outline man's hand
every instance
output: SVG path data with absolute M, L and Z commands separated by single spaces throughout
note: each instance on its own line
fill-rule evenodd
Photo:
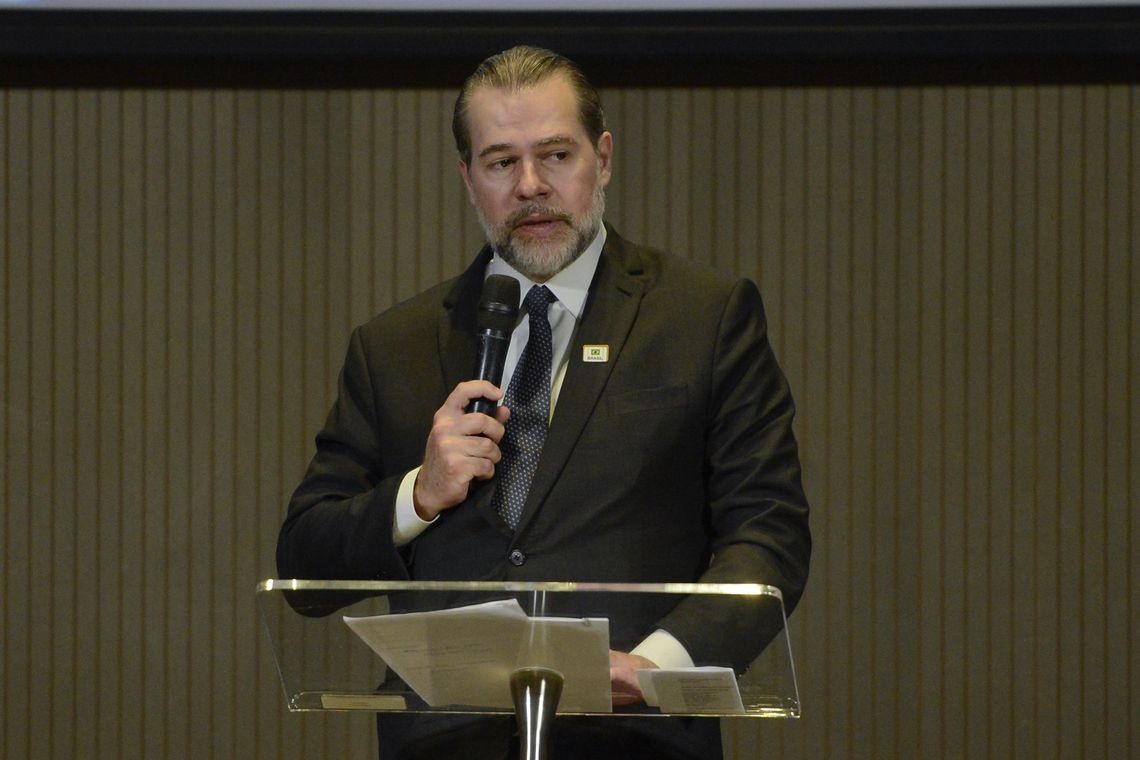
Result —
M 610 671 L 613 706 L 626 706 L 644 701 L 644 696 L 638 683 L 636 670 L 659 667 L 653 662 L 642 656 L 610 650 Z
M 490 480 L 501 457 L 499 445 L 510 410 L 497 406 L 493 417 L 479 413 L 466 413 L 466 408 L 473 399 L 484 398 L 497 401 L 504 395 L 499 388 L 484 379 L 459 383 L 433 417 L 433 425 L 426 444 L 423 464 L 414 484 L 413 503 L 419 517 L 427 521 L 433 520 L 439 513 L 460 503 L 466 498 L 471 480 Z

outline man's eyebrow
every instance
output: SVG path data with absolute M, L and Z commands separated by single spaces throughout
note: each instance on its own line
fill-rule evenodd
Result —
M 555 135 L 550 137 L 544 138 L 538 141 L 535 145 L 542 146 L 546 146 L 558 144 L 576 144 L 576 141 L 573 137 L 564 135 Z
M 578 142 L 572 137 L 567 135 L 555 135 L 543 138 L 533 144 L 538 147 L 547 147 L 551 145 L 574 145 Z M 481 158 L 491 154 L 510 151 L 515 147 L 510 143 L 499 143 L 486 146 L 477 156 Z
M 490 145 L 483 149 L 477 156 L 481 158 L 493 153 L 509 151 L 513 146 L 509 143 L 499 143 Z

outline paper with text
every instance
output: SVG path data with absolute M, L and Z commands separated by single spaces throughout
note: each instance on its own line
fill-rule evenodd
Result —
M 659 707 L 663 713 L 682 714 L 705 714 L 720 715 L 741 714 L 745 712 L 736 678 L 732 669 L 723 667 L 695 667 L 671 669 L 645 669 L 637 671 L 638 680 L 648 705 Z
M 513 709 L 509 685 L 511 672 L 526 665 L 540 665 L 559 671 L 565 679 L 559 710 L 563 712 L 611 712 L 612 704 L 609 670 L 609 621 L 603 618 L 572 618 L 528 617 L 516 600 L 510 599 L 444 610 L 363 617 L 344 617 L 346 624 L 431 707 L 457 705 Z

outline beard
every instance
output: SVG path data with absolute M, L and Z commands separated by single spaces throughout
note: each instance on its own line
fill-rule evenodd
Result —
M 515 269 L 532 280 L 544 281 L 566 268 L 582 254 L 596 236 L 604 214 L 605 206 L 604 186 L 599 182 L 595 187 L 589 208 L 581 215 L 571 215 L 557 208 L 538 203 L 527 204 L 497 226 L 488 220 L 482 208 L 475 206 L 479 221 L 494 252 Z M 528 241 L 518 228 L 519 223 L 533 215 L 560 221 L 567 225 L 566 234 L 544 241 Z

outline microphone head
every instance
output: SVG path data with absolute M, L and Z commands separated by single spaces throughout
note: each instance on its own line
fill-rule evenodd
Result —
M 491 330 L 509 333 L 514 329 L 517 318 L 520 300 L 520 288 L 519 281 L 507 275 L 492 275 L 485 280 L 476 316 L 476 327 L 478 331 Z

